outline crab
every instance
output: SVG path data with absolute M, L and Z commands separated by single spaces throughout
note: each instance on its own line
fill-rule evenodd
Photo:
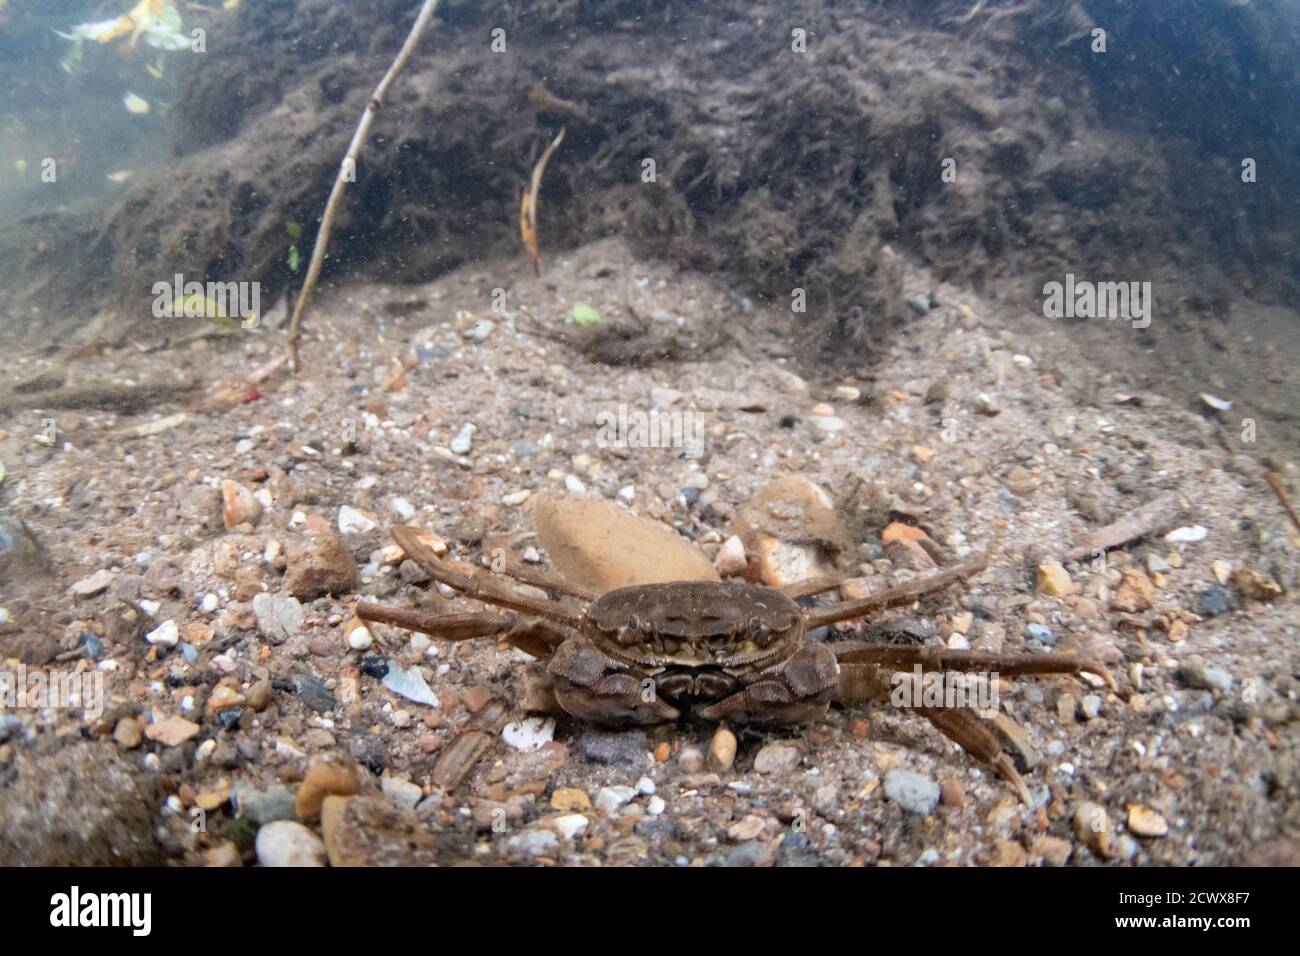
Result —
M 360 603 L 355 610 L 360 619 L 406 628 L 453 641 L 497 636 L 535 658 L 522 705 L 531 713 L 566 714 L 584 722 L 612 726 L 657 724 L 692 717 L 711 722 L 742 724 L 796 724 L 824 717 L 830 705 L 901 700 L 976 759 L 995 767 L 1029 803 L 1027 788 L 995 732 L 973 707 L 936 705 L 919 694 L 898 694 L 897 689 L 923 674 L 956 675 L 991 671 L 996 676 L 1090 674 L 1115 687 L 1114 677 L 1100 662 L 1068 653 L 1004 654 L 934 647 L 814 640 L 816 630 L 910 604 L 977 574 L 988 565 L 987 557 L 976 557 L 934 574 L 856 599 L 805 608 L 799 602 L 841 586 L 843 578 L 825 577 L 777 588 L 741 581 L 679 581 L 622 587 L 599 594 L 546 573 L 513 564 L 496 573 L 439 559 L 420 530 L 401 526 L 392 533 L 404 552 L 434 579 L 467 597 L 513 612 L 433 613 Z M 532 586 L 531 594 L 512 587 L 507 578 Z

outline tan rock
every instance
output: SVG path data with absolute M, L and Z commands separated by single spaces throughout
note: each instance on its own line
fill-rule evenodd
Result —
M 1028 863 L 1028 854 L 1021 844 L 1012 840 L 999 840 L 995 846 L 990 865 L 996 867 L 1025 867 Z
M 915 540 L 897 538 L 886 543 L 884 547 L 884 554 L 896 567 L 919 571 L 931 570 L 936 568 L 936 563 L 927 551 Z
M 1232 573 L 1230 579 L 1233 586 L 1251 600 L 1262 602 L 1269 602 L 1274 600 L 1283 593 L 1281 587 L 1271 579 L 1257 571 L 1246 569 L 1241 569 Z
M 241 706 L 245 703 L 246 698 L 233 688 L 223 685 L 217 685 L 209 696 L 206 705 L 206 712 L 210 715 L 216 715 L 226 710 Z
M 1077 838 L 1100 856 L 1107 857 L 1112 856 L 1112 825 L 1105 808 L 1095 803 L 1085 801 L 1078 805 L 1073 816 L 1073 826 Z
M 199 724 L 187 720 L 178 716 L 170 716 L 146 725 L 144 732 L 145 736 L 150 740 L 158 742 L 170 747 L 177 746 L 197 735 L 201 729 Z
M 1120 584 L 1117 589 L 1112 602 L 1113 608 L 1122 612 L 1133 613 L 1150 609 L 1154 605 L 1156 590 L 1152 582 L 1145 572 L 1138 569 L 1131 568 L 1125 570 Z
M 1031 842 L 1031 852 L 1033 856 L 1041 858 L 1050 866 L 1058 867 L 1066 865 L 1073 850 L 1069 842 L 1058 837 L 1047 835 L 1041 835 L 1034 838 Z
M 722 577 L 736 576 L 744 573 L 747 567 L 747 562 L 744 544 L 738 536 L 732 535 L 726 539 L 720 548 L 715 558 L 715 568 Z
M 616 505 L 596 499 L 547 494 L 534 498 L 534 513 L 539 539 L 564 579 L 602 591 L 625 586 L 677 580 L 720 580 L 712 562 L 693 543 L 659 523 L 635 516 Z
M 835 509 L 833 500 L 827 492 L 806 477 L 796 475 L 777 478 L 761 489 L 740 511 L 727 532 L 739 536 L 750 552 L 755 551 L 755 541 L 760 534 L 783 542 L 805 544 L 815 548 L 830 558 L 851 547 L 851 541 Z
M 323 801 L 327 795 L 348 796 L 358 793 L 360 789 L 360 781 L 355 765 L 323 762 L 311 767 L 298 790 L 295 801 L 295 812 L 299 819 L 305 822 L 314 822 L 319 819 Z
M 244 523 L 255 524 L 262 513 L 262 505 L 247 487 L 227 478 L 220 484 L 224 524 L 227 529 L 232 529 Z
M 375 796 L 352 796 L 340 805 L 331 802 L 343 798 L 333 797 L 327 798 L 331 803 L 328 827 L 323 827 L 326 851 L 331 866 L 428 866 L 437 863 L 439 855 L 435 835 L 418 819 L 413 811 L 399 806 L 384 798 Z
M 137 748 L 142 743 L 143 735 L 138 718 L 128 716 L 120 719 L 115 726 L 113 734 L 114 740 L 121 749 L 131 750 Z
M 583 790 L 575 788 L 561 788 L 553 792 L 550 803 L 552 809 L 569 812 L 591 809 L 591 800 Z
M 715 732 L 710 743 L 707 759 L 709 769 L 719 772 L 729 770 L 733 765 L 737 749 L 737 740 L 733 732 L 724 727 L 719 727 Z
M 1133 833 L 1139 836 L 1156 838 L 1165 836 L 1168 832 L 1168 824 L 1166 820 L 1161 814 L 1142 804 L 1129 804 L 1128 809 L 1128 829 Z
M 319 531 L 303 541 L 293 543 L 288 547 L 284 588 L 290 595 L 303 600 L 309 600 L 328 594 L 345 594 L 355 590 L 359 581 L 358 565 L 340 535 L 329 531 Z
M 1056 562 L 1044 562 L 1037 567 L 1037 588 L 1039 592 L 1047 595 L 1061 597 L 1072 594 L 1075 589 L 1069 574 L 1063 566 Z

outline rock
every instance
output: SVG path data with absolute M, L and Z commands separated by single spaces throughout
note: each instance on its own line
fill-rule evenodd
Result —
M 1021 844 L 1012 840 L 999 840 L 995 845 L 989 865 L 996 867 L 1025 867 L 1028 863 L 1028 854 Z
M 660 816 L 666 811 L 666 802 L 660 797 L 653 794 L 647 802 L 646 810 L 649 815 L 654 816 Z
M 938 783 L 931 778 L 915 772 L 894 768 L 885 773 L 883 787 L 886 797 L 895 802 L 906 811 L 921 815 L 928 815 L 933 813 L 938 804 L 941 794 L 941 789 Z
M 678 756 L 678 765 L 683 774 L 692 775 L 702 773 L 705 768 L 705 755 L 699 748 L 687 746 L 682 748 Z
M 1168 637 L 1171 643 L 1180 643 L 1186 639 L 1188 632 L 1188 628 L 1186 623 L 1179 619 L 1176 619 L 1169 623 Z
M 1233 684 L 1233 677 L 1223 669 L 1205 663 L 1204 659 L 1198 655 L 1190 658 L 1178 668 L 1178 676 L 1185 685 L 1194 689 L 1211 690 L 1218 690 L 1224 693 L 1231 691 Z
M 58 749 L 15 747 L 4 771 L 5 781 L 0 803 L 0 864 L 8 866 L 57 867 L 161 866 L 165 863 L 155 830 L 160 825 L 158 792 L 152 776 L 140 773 L 137 760 L 101 743 L 78 740 L 75 734 L 61 741 Z M 9 895 L 10 905 L 16 905 L 16 897 Z
M 1101 699 L 1099 695 L 1093 694 L 1087 694 L 1082 699 L 1080 706 L 1081 712 L 1086 720 L 1091 720 L 1095 719 L 1100 715 L 1101 705 Z
M 395 777 L 384 776 L 381 781 L 381 788 L 384 795 L 396 805 L 410 809 L 414 808 L 424 796 L 422 788 L 416 783 Z
M 338 531 L 342 534 L 367 534 L 377 527 L 376 519 L 350 506 L 345 505 L 340 507 L 337 518 Z
M 539 829 L 525 831 L 510 838 L 507 842 L 507 848 L 510 852 L 519 853 L 530 857 L 544 856 L 555 852 L 558 848 L 558 840 L 556 834 L 549 830 Z
M 737 749 L 737 740 L 733 732 L 724 727 L 719 727 L 715 732 L 710 742 L 707 762 L 709 769 L 719 772 L 728 771 L 733 765 Z
M 550 802 L 552 809 L 563 811 L 574 811 L 591 809 L 591 800 L 584 791 L 574 788 L 562 788 L 556 790 L 552 795 Z
M 322 828 L 325 838 L 325 845 L 331 866 L 395 867 L 428 866 L 437 862 L 441 853 L 435 835 L 421 823 L 412 810 L 402 807 L 383 797 L 358 795 L 350 797 L 328 796 L 322 806 Z
M 1198 613 L 1203 616 L 1211 617 L 1224 614 L 1231 610 L 1233 604 L 1230 592 L 1225 588 L 1219 585 L 1214 585 L 1198 593 Z
M 1209 532 L 1204 526 L 1197 526 L 1181 527 L 1168 532 L 1164 537 L 1165 542 L 1178 543 L 1188 543 L 1197 542 L 1207 539 Z
M 763 774 L 771 774 L 788 773 L 797 768 L 802 759 L 800 749 L 793 744 L 781 742 L 773 742 L 764 746 L 755 757 L 754 768 L 755 772 Z
M 319 818 L 323 801 L 327 795 L 349 796 L 360 792 L 360 781 L 355 765 L 322 762 L 314 765 L 309 769 L 298 790 L 295 800 L 295 812 L 298 818 L 305 822 L 316 822 Z
M 197 735 L 201 729 L 199 724 L 187 720 L 178 716 L 170 716 L 146 725 L 144 732 L 145 736 L 150 740 L 158 742 L 168 747 L 176 747 Z
M 478 320 L 471 326 L 461 332 L 462 336 L 468 340 L 478 342 L 483 342 L 491 335 L 495 328 L 495 323 L 490 319 L 484 318 Z
M 271 681 L 267 680 L 261 680 L 251 685 L 247 696 L 248 702 L 255 711 L 259 712 L 265 709 L 273 699 L 274 691 Z
M 827 492 L 806 477 L 795 475 L 774 479 L 754 496 L 737 515 L 727 533 L 739 537 L 748 553 L 754 554 L 769 565 L 770 584 L 779 579 L 787 583 L 796 579 L 793 574 L 818 575 L 826 570 L 821 565 L 851 547 L 851 540 L 836 511 L 833 500 Z
M 228 531 L 242 524 L 255 524 L 262 514 L 263 507 L 252 491 L 240 483 L 227 479 L 222 481 L 220 487 L 224 525 Z
M 917 571 L 926 571 L 936 569 L 935 561 L 919 542 L 913 540 L 895 539 L 884 544 L 884 554 L 896 567 Z
M 1151 838 L 1159 838 L 1168 834 L 1168 823 L 1162 815 L 1142 804 L 1129 804 L 1128 809 L 1128 829 L 1133 833 L 1139 836 Z
M 359 624 L 347 632 L 346 643 L 349 649 L 357 651 L 364 651 L 370 649 L 373 643 L 373 638 L 368 628 L 364 624 Z
M 146 642 L 152 645 L 166 647 L 176 647 L 179 642 L 179 629 L 174 620 L 167 620 L 145 635 Z
M 79 598 L 86 598 L 95 596 L 106 590 L 111 585 L 115 578 L 115 574 L 107 569 L 102 569 L 74 583 L 71 587 L 72 593 Z
M 327 594 L 340 595 L 354 591 L 359 583 L 359 575 L 357 563 L 340 536 L 328 531 L 318 531 L 303 542 L 291 543 L 287 550 L 284 589 L 295 598 L 310 600 Z
M 578 750 L 586 760 L 596 763 L 617 766 L 643 766 L 647 763 L 646 755 L 650 748 L 649 739 L 645 732 L 637 730 L 617 732 L 602 731 L 589 729 L 584 731 L 578 741 Z
M 327 714 L 334 710 L 338 703 L 320 679 L 311 674 L 303 673 L 296 675 L 293 679 L 294 691 L 307 706 L 321 714 Z
M 556 722 L 554 717 L 530 717 L 519 721 L 506 724 L 501 735 L 505 743 L 517 750 L 524 752 L 531 752 L 539 750 L 553 740 Z
M 1264 575 L 1256 571 L 1248 569 L 1239 569 L 1231 575 L 1230 581 L 1236 589 L 1251 600 L 1262 602 L 1271 602 L 1281 595 L 1282 589 L 1278 584 Z
M 296 598 L 266 593 L 255 595 L 252 605 L 259 632 L 268 640 L 274 643 L 281 643 L 297 635 L 301 628 L 305 616 L 302 606 Z
M 739 536 L 733 535 L 726 539 L 715 557 L 714 566 L 722 577 L 736 576 L 744 573 L 747 567 L 747 560 L 744 545 Z
M 209 696 L 205 706 L 205 711 L 210 715 L 218 715 L 224 711 L 242 706 L 246 701 L 245 697 L 233 688 L 223 684 L 215 687 Z
M 589 819 L 585 815 L 575 813 L 561 816 L 554 819 L 552 823 L 557 833 L 566 840 L 571 840 L 586 830 L 589 824 Z
M 436 708 L 440 706 L 440 700 L 429 686 L 419 667 L 404 668 L 395 660 L 389 659 L 381 683 L 390 690 L 406 699 L 416 703 Z
M 607 814 L 612 814 L 633 800 L 637 795 L 635 788 L 624 786 L 610 786 L 602 788 L 598 793 L 595 802 L 596 808 Z
M 1037 588 L 1039 592 L 1052 596 L 1064 596 L 1074 593 L 1074 585 L 1068 573 L 1062 565 L 1056 562 L 1046 562 L 1039 565 L 1037 570 L 1038 578 Z
M 548 551 L 555 566 L 566 580 L 602 591 L 631 585 L 683 580 L 718 580 L 719 576 L 709 559 L 691 542 L 658 523 L 631 515 L 624 509 L 603 500 L 549 494 L 535 497 L 534 514 L 540 544 Z
M 452 440 L 449 446 L 451 451 L 458 455 L 466 455 L 471 451 L 473 435 L 476 429 L 475 425 L 467 423 L 462 427 L 458 433 Z
M 296 815 L 294 794 L 283 784 L 273 784 L 265 790 L 260 790 L 249 784 L 238 784 L 231 793 L 231 800 L 235 807 L 238 815 L 261 825 L 277 820 L 294 820 Z
M 293 821 L 275 821 L 265 825 L 258 830 L 255 847 L 258 860 L 264 867 L 324 867 L 326 859 L 325 845 L 313 832 L 301 824 Z
M 1037 641 L 1046 645 L 1050 645 L 1055 643 L 1055 638 L 1051 628 L 1041 624 L 1031 623 L 1026 626 L 1025 633 L 1026 639 Z
M 1071 844 L 1067 841 L 1058 837 L 1047 835 L 1041 835 L 1034 838 L 1031 842 L 1030 850 L 1034 856 L 1042 858 L 1049 866 L 1058 867 L 1066 865 L 1073 850 Z
M 1107 857 L 1112 856 L 1112 826 L 1105 808 L 1098 804 L 1084 801 L 1078 805 L 1073 816 L 1073 827 L 1078 839 L 1100 856 Z
M 124 717 L 119 719 L 114 729 L 113 737 L 118 746 L 126 750 L 133 750 L 142 744 L 143 734 L 139 720 L 134 717 Z
M 1113 608 L 1122 612 L 1133 613 L 1148 610 L 1154 606 L 1156 590 L 1151 580 L 1144 571 L 1134 568 L 1124 569 L 1121 582 L 1116 591 L 1112 603 Z
M 727 835 L 730 840 L 737 843 L 755 839 L 762 833 L 766 822 L 764 818 L 756 815 L 750 814 L 728 828 Z

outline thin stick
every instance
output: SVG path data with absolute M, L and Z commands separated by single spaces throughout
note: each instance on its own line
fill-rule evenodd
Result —
M 1285 510 L 1296 530 L 1300 533 L 1300 520 L 1292 506 L 1280 482 L 1270 470 L 1264 469 L 1265 479 Z
M 297 372 L 299 366 L 298 357 L 301 317 L 317 282 L 322 268 L 329 236 L 337 213 L 337 209 L 350 174 L 356 167 L 356 160 L 367 136 L 371 124 L 390 86 L 411 56 L 422 33 L 438 6 L 438 0 L 426 0 L 401 49 L 369 100 L 340 167 L 322 217 L 307 275 L 293 312 L 288 332 L 288 339 L 291 371 Z

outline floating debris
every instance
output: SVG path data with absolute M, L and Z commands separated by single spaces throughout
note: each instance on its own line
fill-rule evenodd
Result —
M 149 113 L 151 107 L 148 101 L 132 93 L 128 93 L 124 99 L 124 104 L 129 112 L 136 114 L 145 114 Z
M 1200 399 L 1207 407 L 1219 412 L 1226 412 L 1232 408 L 1232 401 L 1220 399 L 1215 396 L 1204 392 L 1199 393 Z
M 524 192 L 521 203 L 520 220 L 521 238 L 536 275 L 540 276 L 540 267 L 536 221 L 537 197 L 542 176 L 551 156 L 564 139 L 566 129 L 562 129 L 558 135 L 542 154 L 532 172 L 529 188 Z
M 599 312 L 591 306 L 584 304 L 576 304 L 572 310 L 572 318 L 574 322 L 580 326 L 585 327 L 599 323 L 601 319 Z

